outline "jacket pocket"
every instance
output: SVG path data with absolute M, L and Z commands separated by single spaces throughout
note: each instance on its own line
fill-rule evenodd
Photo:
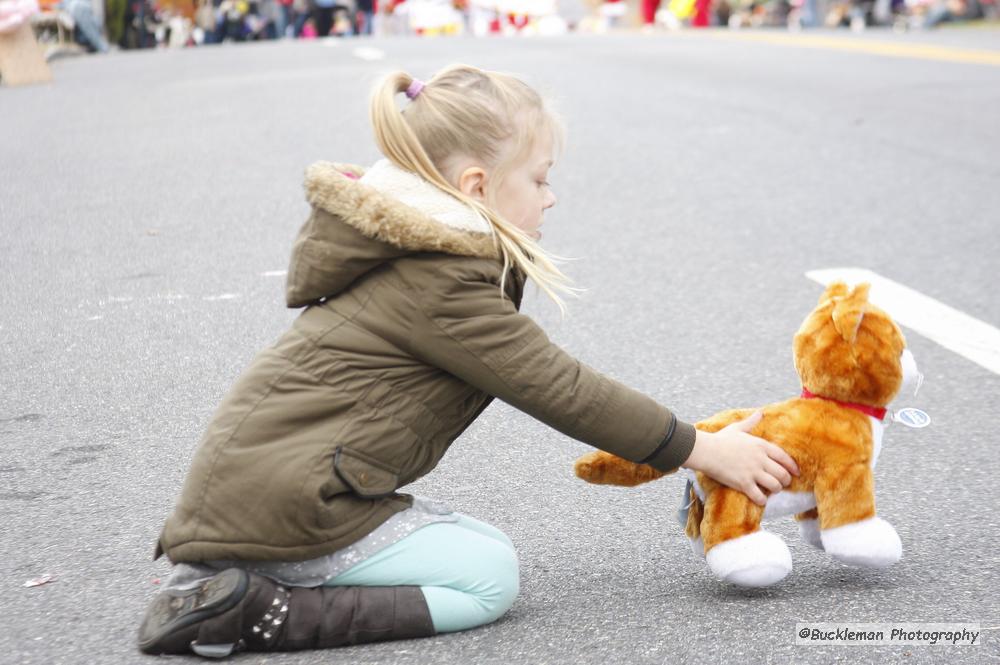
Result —
M 399 485 L 399 473 L 391 467 L 365 454 L 340 445 L 336 450 L 334 457 L 334 470 L 337 476 L 357 495 L 367 499 L 386 497 L 394 494 Z

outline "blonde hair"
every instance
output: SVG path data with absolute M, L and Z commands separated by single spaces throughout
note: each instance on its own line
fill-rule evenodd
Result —
M 398 167 L 416 174 L 472 208 L 490 225 L 503 266 L 500 288 L 502 298 L 508 271 L 514 267 L 532 279 L 565 313 L 564 304 L 559 293 L 575 295 L 577 291 L 556 265 L 564 259 L 548 254 L 529 236 L 496 212 L 493 194 L 508 172 L 524 160 L 538 137 L 544 132 L 550 132 L 557 150 L 563 141 L 562 125 L 537 92 L 516 77 L 463 65 L 453 65 L 436 74 L 401 112 L 396 104 L 396 95 L 406 91 L 415 79 L 404 71 L 390 74 L 375 88 L 370 105 L 370 117 L 377 144 L 383 154 Z M 441 174 L 448 169 L 450 160 L 460 156 L 474 158 L 490 169 L 491 186 L 487 190 L 487 205 L 465 195 Z

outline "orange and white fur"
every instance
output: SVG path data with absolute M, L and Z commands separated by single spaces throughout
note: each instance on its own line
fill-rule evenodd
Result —
M 869 285 L 863 283 L 852 290 L 840 282 L 829 285 L 815 310 L 805 320 L 794 338 L 794 360 L 806 397 L 799 397 L 760 408 L 724 411 L 696 424 L 696 428 L 713 433 L 760 410 L 764 416 L 750 433 L 782 447 L 797 463 L 800 473 L 787 488 L 769 496 L 765 508 L 754 503 L 743 493 L 724 486 L 702 473 L 686 470 L 694 481 L 685 531 L 696 552 L 703 553 L 711 570 L 720 579 L 740 586 L 759 587 L 777 583 L 793 569 L 789 549 L 778 536 L 760 528 L 761 519 L 795 514 L 803 540 L 846 564 L 869 567 L 887 567 L 902 558 L 902 544 L 894 528 L 875 514 L 873 470 L 882 445 L 883 421 L 877 417 L 900 391 L 904 382 L 916 381 L 919 374 L 899 328 L 886 313 L 868 302 Z M 592 483 L 632 486 L 661 477 L 660 471 L 602 452 L 582 456 L 575 464 L 576 475 Z

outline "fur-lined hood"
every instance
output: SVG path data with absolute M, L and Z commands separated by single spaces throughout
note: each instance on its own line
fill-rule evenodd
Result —
M 481 258 L 499 258 L 491 227 L 473 209 L 414 174 L 397 167 L 387 160 L 381 160 L 367 170 L 349 164 L 318 162 L 307 168 L 305 183 L 306 197 L 314 210 L 295 242 L 287 283 L 286 298 L 289 307 L 300 307 L 338 293 L 362 275 L 386 261 L 417 252 L 434 252 Z

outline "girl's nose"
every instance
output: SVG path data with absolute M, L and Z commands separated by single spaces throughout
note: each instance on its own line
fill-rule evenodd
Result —
M 557 199 L 554 193 L 550 189 L 548 192 L 546 201 L 544 205 L 544 209 L 548 209 L 552 207 L 557 203 Z

